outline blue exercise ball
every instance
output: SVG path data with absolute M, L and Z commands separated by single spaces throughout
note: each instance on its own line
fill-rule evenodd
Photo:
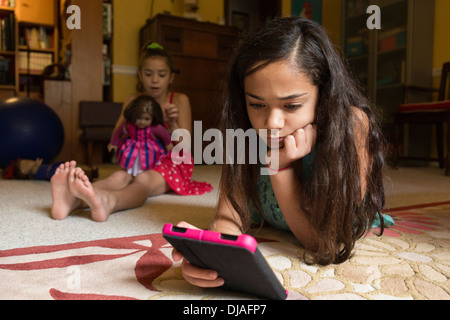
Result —
M 61 121 L 56 113 L 49 107 L 36 99 L 22 98 L 12 98 L 5 100 L 0 103 L 0 168 L 5 168 L 10 164 L 11 160 L 15 160 L 19 158 L 33 160 L 39 157 L 43 159 L 44 163 L 51 163 L 61 151 L 64 141 L 64 129 Z

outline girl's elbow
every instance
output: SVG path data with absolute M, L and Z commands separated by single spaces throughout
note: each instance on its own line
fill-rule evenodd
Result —
M 310 239 L 307 241 L 301 242 L 304 248 L 309 251 L 312 252 L 317 252 L 319 248 L 319 245 L 317 239 Z
M 301 244 L 303 248 L 311 252 L 317 252 L 319 249 L 319 244 L 318 237 L 316 232 L 313 232 L 313 234 L 305 235 L 306 234 L 296 235 L 297 240 L 301 243 Z

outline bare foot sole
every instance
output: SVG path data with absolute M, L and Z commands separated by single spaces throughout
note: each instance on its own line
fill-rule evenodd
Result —
M 72 195 L 80 199 L 86 203 L 91 210 L 91 216 L 93 220 L 98 222 L 102 222 L 106 221 L 111 213 L 112 208 L 107 194 L 95 190 L 90 182 L 88 177 L 85 173 L 81 168 L 71 168 L 69 172 L 68 181 L 70 191 Z
M 52 218 L 59 220 L 65 219 L 70 213 L 76 209 L 81 206 L 81 201 L 72 195 L 69 189 L 68 182 L 68 175 L 71 168 L 75 168 L 77 162 L 71 161 L 60 165 L 55 172 L 50 181 L 51 183 L 52 201 L 51 214 Z

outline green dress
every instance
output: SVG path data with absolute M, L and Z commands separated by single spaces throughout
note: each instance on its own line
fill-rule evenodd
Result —
M 257 187 L 265 222 L 269 224 L 273 227 L 280 230 L 291 231 L 285 220 L 283 215 L 280 209 L 273 190 L 269 175 L 260 175 L 257 183 Z M 312 175 L 315 156 L 315 150 L 303 158 L 303 176 L 306 180 Z M 257 223 L 261 223 L 259 214 L 254 206 L 250 205 L 250 210 L 253 222 Z
M 260 175 L 257 184 L 257 188 L 261 204 L 261 207 L 263 211 L 264 221 L 273 227 L 280 230 L 291 231 L 280 209 L 273 190 L 269 175 Z M 315 155 L 315 150 L 303 158 L 303 177 L 308 180 L 311 177 L 313 170 Z M 256 209 L 251 203 L 250 206 L 250 212 L 252 215 L 252 221 L 255 223 L 261 223 L 261 218 Z M 393 219 L 387 215 L 383 215 L 385 227 L 389 227 L 395 224 Z M 380 227 L 380 217 L 373 222 L 372 228 Z

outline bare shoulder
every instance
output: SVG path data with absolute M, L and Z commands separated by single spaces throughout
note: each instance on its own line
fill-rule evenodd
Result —
M 355 120 L 357 120 L 357 122 L 360 122 L 366 125 L 370 124 L 369 123 L 369 120 L 367 114 L 362 110 L 358 108 L 354 107 L 352 107 L 353 115 L 355 116 Z
M 173 101 L 176 106 L 181 105 L 179 106 L 189 105 L 189 99 L 187 95 L 183 93 L 176 92 L 174 95 Z
M 368 130 L 369 128 L 369 119 L 367 114 L 362 110 L 358 108 L 354 107 L 352 109 L 353 113 L 355 126 L 358 128 L 358 127 L 364 130 Z
M 361 146 L 365 145 L 365 144 L 369 131 L 370 124 L 368 115 L 362 110 L 358 108 L 354 107 L 352 108 L 353 112 L 354 126 L 354 130 L 357 142 L 358 145 Z

